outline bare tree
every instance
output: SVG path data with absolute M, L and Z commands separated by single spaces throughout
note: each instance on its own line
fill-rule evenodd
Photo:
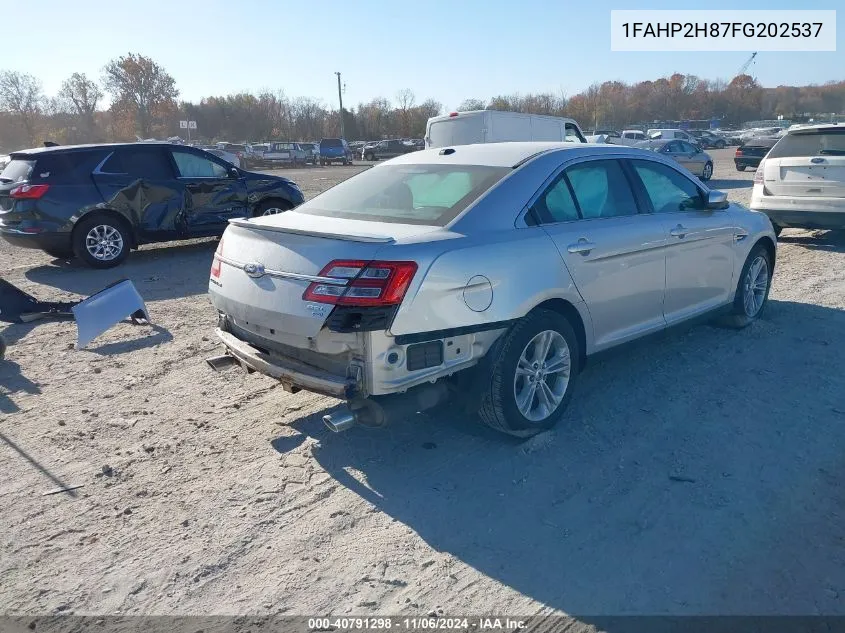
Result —
M 400 118 L 400 123 L 401 127 L 400 132 L 402 136 L 407 136 L 410 134 L 411 122 L 411 111 L 414 107 L 415 103 L 415 95 L 411 90 L 406 88 L 397 92 L 396 97 Z
M 485 109 L 485 102 L 480 99 L 472 98 L 468 98 L 461 102 L 456 111 L 468 111 L 481 110 Z
M 95 126 L 94 117 L 98 102 L 103 98 L 103 93 L 98 84 L 82 73 L 74 73 L 62 83 L 58 96 L 72 105 L 75 112 L 78 116 L 85 132 L 89 135 L 93 135 Z
M 175 85 L 175 80 L 159 65 L 151 59 L 141 55 L 129 54 L 110 61 L 104 69 L 103 82 L 106 88 L 115 98 L 116 103 L 131 107 L 135 112 L 138 131 L 144 137 L 150 136 L 157 114 L 173 104 L 179 92 Z
M 17 117 L 24 128 L 29 141 L 33 146 L 36 142 L 36 128 L 41 109 L 43 98 L 41 85 L 40 81 L 31 75 L 10 71 L 2 71 L 0 75 L 0 109 L 11 112 Z

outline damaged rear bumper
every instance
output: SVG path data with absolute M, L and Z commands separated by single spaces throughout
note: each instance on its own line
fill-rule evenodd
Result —
M 350 400 L 359 394 L 359 385 L 355 379 L 342 377 L 330 374 L 310 365 L 291 358 L 282 358 L 268 353 L 238 338 L 230 332 L 217 328 L 216 333 L 226 348 L 228 354 L 244 367 L 258 372 L 279 380 L 288 391 L 305 390 L 341 399 Z

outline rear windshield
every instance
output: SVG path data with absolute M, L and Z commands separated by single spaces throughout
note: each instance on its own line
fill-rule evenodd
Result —
M 28 180 L 35 165 L 35 160 L 29 160 L 13 159 L 3 170 L 0 174 L 0 182 L 22 182 Z
M 244 145 L 232 144 L 227 144 L 223 149 L 227 151 L 241 151 L 245 150 L 245 146 Z
M 323 147 L 343 147 L 342 139 L 322 139 L 319 144 Z
M 361 173 L 339 184 L 297 208 L 296 212 L 312 215 L 393 223 L 444 226 L 509 172 L 510 168 L 467 165 L 384 165 Z
M 783 137 L 777 142 L 769 153 L 768 158 L 799 157 L 821 155 L 845 155 L 845 127 L 840 129 L 828 130 L 812 130 L 790 133 Z

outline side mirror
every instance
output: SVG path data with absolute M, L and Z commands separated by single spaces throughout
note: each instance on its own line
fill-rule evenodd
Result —
M 230 168 L 228 173 L 230 178 L 239 178 L 240 176 L 240 171 L 234 166 Z
M 720 191 L 712 190 L 708 192 L 707 205 L 706 203 L 707 209 L 714 210 L 720 210 L 727 209 L 729 205 L 727 198 L 727 193 Z

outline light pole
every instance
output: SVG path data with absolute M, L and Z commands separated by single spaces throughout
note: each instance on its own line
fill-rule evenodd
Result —
M 333 73 L 337 76 L 338 90 L 339 104 L 340 108 L 339 112 L 340 122 L 340 134 L 341 138 L 345 138 L 344 128 L 343 113 L 342 93 L 341 84 L 341 74 L 342 73 L 338 72 Z

